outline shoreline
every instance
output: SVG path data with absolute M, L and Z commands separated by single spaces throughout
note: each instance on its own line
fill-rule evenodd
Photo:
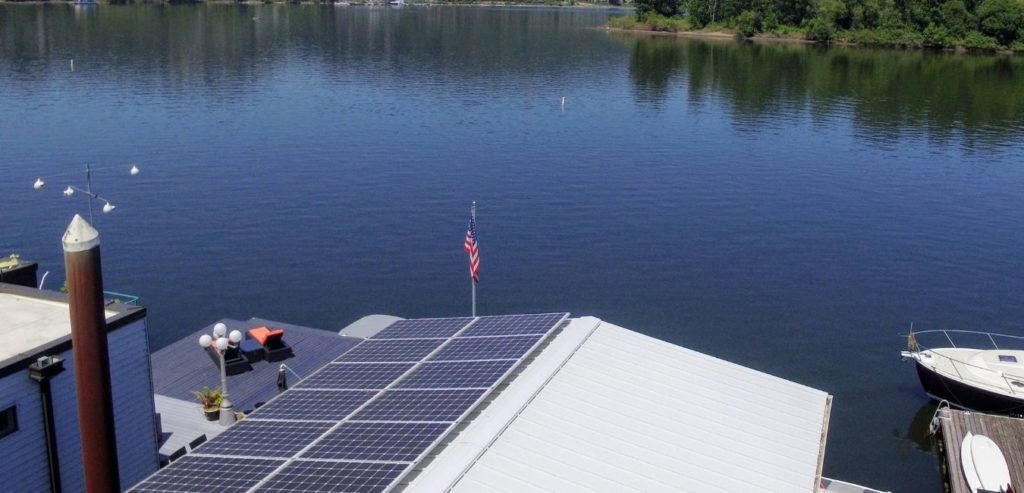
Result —
M 736 41 L 742 41 L 770 43 L 799 44 L 819 44 L 818 42 L 811 40 L 799 38 L 793 38 L 770 36 L 760 34 L 752 37 L 743 37 L 737 33 L 732 33 L 725 31 L 705 31 L 701 30 L 683 31 L 662 31 L 638 29 L 629 29 L 607 26 L 599 27 L 599 29 L 609 32 L 662 36 L 683 37 Z M 835 45 L 847 45 L 850 43 L 844 43 L 836 42 Z
M 737 33 L 732 33 L 725 31 L 684 30 L 678 31 L 662 31 L 651 29 L 631 29 L 614 27 L 607 25 L 599 28 L 607 32 L 611 32 L 646 35 L 695 38 L 699 39 L 757 43 L 762 44 L 791 44 L 818 45 L 832 47 L 843 47 L 927 51 L 962 54 L 1016 56 L 1024 53 L 1008 49 L 995 49 L 969 48 L 961 46 L 908 46 L 885 44 L 873 44 L 841 40 L 833 40 L 824 42 L 802 38 L 772 36 L 759 33 L 751 37 L 745 37 Z

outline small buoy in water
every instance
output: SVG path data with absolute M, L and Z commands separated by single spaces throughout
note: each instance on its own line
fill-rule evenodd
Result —
M 70 68 L 71 72 L 74 72 L 74 61 L 72 58 L 70 61 Z
M 63 192 L 64 197 L 69 197 L 73 195 L 74 193 L 74 189 L 70 186 L 68 186 Z
M 43 180 L 41 178 L 37 178 L 37 180 L 35 181 L 33 186 L 35 190 L 39 190 L 43 188 L 44 188 L 45 184 Z
M 140 172 L 139 168 L 135 165 L 132 165 L 131 169 L 130 170 L 130 174 L 131 176 L 135 176 L 139 174 Z
M 565 107 L 565 99 L 564 95 L 561 99 L 561 109 L 564 113 Z
M 107 202 L 102 209 L 104 213 L 108 213 L 112 212 L 115 208 L 116 207 L 108 202 Z

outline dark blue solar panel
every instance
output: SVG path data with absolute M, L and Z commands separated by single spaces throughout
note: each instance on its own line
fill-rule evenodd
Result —
M 357 408 L 376 395 L 377 391 L 373 390 L 347 391 L 325 390 L 307 390 L 297 389 L 281 395 L 249 415 L 253 418 L 269 419 L 340 421 Z
M 567 313 L 553 313 L 548 314 L 513 315 L 480 317 L 469 329 L 459 335 L 459 337 L 493 336 L 510 335 L 540 335 L 547 334 Z
M 421 360 L 432 351 L 448 340 L 446 339 L 407 339 L 403 340 L 367 340 L 347 352 L 337 359 L 336 362 L 417 362 Z
M 393 390 L 385 391 L 383 396 L 372 402 L 350 419 L 356 420 L 411 421 L 453 421 L 457 419 L 475 403 L 486 391 L 482 389 L 454 389 L 452 390 Z
M 309 450 L 302 454 L 302 458 L 311 458 L 362 461 L 413 461 L 450 427 L 450 423 L 408 423 L 386 422 L 347 422 L 327 435 Z
M 382 492 L 405 471 L 409 464 L 349 462 L 309 461 L 295 460 L 278 473 L 256 491 L 294 492 L 348 492 L 371 493 Z
M 331 363 L 299 383 L 293 388 L 302 389 L 306 388 L 327 389 L 383 389 L 392 382 L 411 368 L 414 363 Z
M 337 423 L 320 423 L 243 420 L 215 438 L 197 449 L 197 453 L 219 455 L 235 455 L 257 457 L 291 457 L 310 444 Z
M 493 386 L 516 362 L 516 360 L 500 360 L 496 361 L 466 361 L 444 362 L 426 362 L 398 384 L 396 388 L 471 388 L 480 387 L 485 388 Z
M 467 317 L 461 318 L 443 318 L 402 320 L 396 322 L 371 338 L 373 339 L 418 338 L 446 338 L 453 335 L 474 319 Z
M 261 481 L 285 461 L 278 460 L 184 456 L 163 469 L 157 474 L 138 484 L 129 491 L 134 492 L 184 492 L 207 493 L 241 493 L 247 491 Z
M 477 360 L 492 359 L 521 359 L 543 336 L 510 336 L 508 337 L 490 337 L 456 338 L 442 350 L 429 359 L 433 361 Z

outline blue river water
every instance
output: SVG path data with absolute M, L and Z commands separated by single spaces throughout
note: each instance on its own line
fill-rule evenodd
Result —
M 1024 283 L 1024 61 L 1010 57 L 743 43 L 616 34 L 598 28 L 619 10 L 455 7 L 385 8 L 281 5 L 138 6 L 0 5 L 0 255 L 15 252 L 40 263 L 52 290 L 63 280 L 60 235 L 74 213 L 87 213 L 85 199 L 60 196 L 66 185 L 84 186 L 84 165 L 92 164 L 94 189 L 118 208 L 94 218 L 102 234 L 106 289 L 140 295 L 150 314 L 151 344 L 157 349 L 218 318 L 256 316 L 334 330 L 372 312 L 410 317 L 466 315 L 470 308 L 470 283 L 462 245 L 471 201 L 477 200 L 482 279 L 477 292 L 481 314 L 557 311 L 588 315 L 827 391 L 834 396 L 825 474 L 892 491 L 939 491 L 938 464 L 923 433 L 931 409 L 909 364 L 899 360 L 907 328 L 989 330 L 1022 335 Z M 37 176 L 48 182 L 41 192 L 31 189 Z M 143 173 L 129 177 L 129 163 L 137 163 Z

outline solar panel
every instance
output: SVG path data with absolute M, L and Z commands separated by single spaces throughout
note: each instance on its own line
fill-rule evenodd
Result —
M 338 429 L 331 432 L 310 449 L 302 454 L 302 458 L 311 458 L 362 461 L 413 461 L 450 427 L 450 423 L 409 423 L 387 422 L 362 422 L 355 421 L 342 424 Z
M 279 396 L 272 401 L 250 414 L 251 418 L 262 419 L 319 420 L 335 422 L 343 420 L 346 416 L 376 395 L 378 391 L 372 390 L 344 391 L 330 390 L 307 390 L 297 389 Z
M 293 387 L 299 389 L 383 389 L 415 365 L 411 363 L 330 363 Z
M 396 388 L 416 388 L 421 389 L 436 388 L 487 388 L 493 386 L 518 360 L 512 360 L 482 361 L 426 362 L 398 384 Z
M 433 361 L 481 360 L 490 359 L 517 359 L 523 357 L 543 336 L 508 336 L 506 337 L 490 337 L 456 338 L 442 350 L 429 359 Z
M 338 362 L 418 362 L 448 339 L 405 339 L 403 340 L 367 340 L 347 352 L 334 361 Z
M 369 493 L 382 492 L 397 478 L 401 475 L 409 465 L 404 463 L 376 463 L 354 462 L 312 461 L 296 460 L 271 477 L 258 491 L 295 492 L 352 492 Z
M 552 313 L 548 314 L 536 314 L 480 317 L 470 328 L 458 336 L 462 337 L 517 335 L 542 335 L 547 333 L 561 320 L 568 315 L 565 313 Z
M 450 389 L 448 390 L 389 390 L 384 392 L 383 396 L 372 402 L 351 418 L 353 420 L 414 421 L 453 421 L 457 419 L 477 401 L 487 391 L 483 389 Z
M 249 456 L 254 457 L 291 457 L 310 444 L 336 423 L 329 423 L 266 421 L 247 420 L 237 423 L 214 439 L 199 447 L 196 452 L 200 454 Z
M 136 491 L 279 491 L 301 492 L 340 491 L 380 492 L 396 484 L 442 438 L 568 314 L 543 314 L 471 318 L 428 319 L 399 321 L 354 348 L 197 449 L 196 453 L 171 464 L 136 487 Z
M 396 322 L 372 337 L 374 339 L 417 338 L 446 338 L 452 336 L 472 321 L 474 319 L 467 317 L 460 318 L 444 318 L 403 320 Z
M 185 491 L 200 493 L 241 493 L 247 491 L 285 462 L 280 460 L 210 457 L 184 456 L 163 469 L 158 474 L 138 484 L 129 491 L 134 492 L 181 492 Z

